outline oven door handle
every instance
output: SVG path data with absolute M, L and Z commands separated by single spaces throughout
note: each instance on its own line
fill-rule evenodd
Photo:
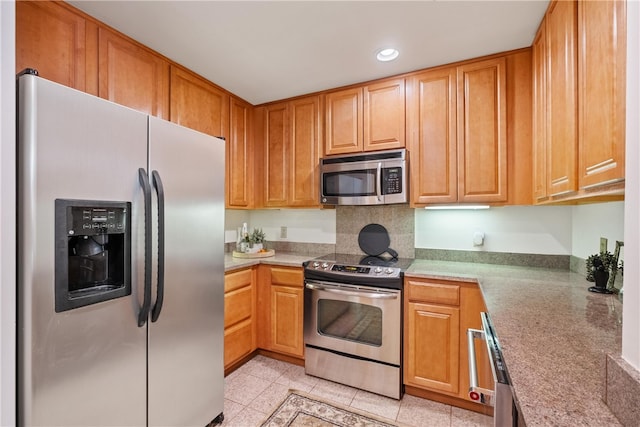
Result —
M 316 282 L 306 281 L 304 286 L 308 289 L 313 290 L 317 290 L 343 295 L 349 296 L 366 297 L 374 299 L 397 299 L 399 293 L 395 292 L 375 292 L 355 290 L 347 290 L 341 289 L 323 282 Z

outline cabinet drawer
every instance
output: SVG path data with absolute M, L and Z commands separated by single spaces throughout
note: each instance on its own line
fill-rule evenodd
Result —
M 458 306 L 460 303 L 460 287 L 457 285 L 438 283 L 428 283 L 409 280 L 406 281 L 405 292 L 407 293 L 409 301 L 417 301 Z
M 253 351 L 252 340 L 252 325 L 250 320 L 247 320 L 231 328 L 225 330 L 224 343 L 224 363 L 225 367 L 234 362 L 247 355 Z
M 234 290 L 251 284 L 252 282 L 252 269 L 247 269 L 238 271 L 234 272 L 225 274 L 225 293 L 229 292 Z
M 224 303 L 224 321 L 225 327 L 231 326 L 246 318 L 250 318 L 252 313 L 252 291 L 251 286 L 246 286 L 246 287 L 234 290 L 225 294 Z
M 302 269 L 293 269 L 279 268 L 271 267 L 271 284 L 280 285 L 300 287 L 304 286 L 303 285 L 303 274 Z

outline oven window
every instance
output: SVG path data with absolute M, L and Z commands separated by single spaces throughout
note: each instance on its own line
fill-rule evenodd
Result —
M 363 170 L 357 170 L 338 172 L 327 172 L 323 174 L 323 186 L 324 196 L 356 197 L 363 196 L 376 196 L 376 169 L 365 169 Z
M 377 307 L 369 305 L 346 301 L 326 299 L 318 299 L 317 321 L 319 334 L 332 337 L 374 346 L 381 346 L 382 342 L 382 310 Z

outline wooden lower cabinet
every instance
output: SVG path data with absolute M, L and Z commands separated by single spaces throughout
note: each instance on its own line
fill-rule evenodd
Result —
M 271 350 L 301 356 L 303 355 L 303 335 L 302 331 L 303 289 L 294 287 L 275 285 L 271 285 Z
M 480 313 L 486 310 L 479 285 L 474 282 L 440 280 L 411 277 L 405 277 L 404 293 L 404 382 L 407 393 L 487 414 L 491 414 L 491 408 L 474 402 L 468 397 L 469 381 L 467 335 L 467 328 L 481 329 Z M 484 344 L 476 341 L 476 361 L 478 372 L 478 382 L 480 387 L 493 388 L 490 367 Z
M 408 312 L 407 319 L 407 332 L 405 374 L 406 382 L 436 390 L 454 393 L 459 393 L 459 379 L 460 309 L 455 307 L 416 303 L 410 303 L 405 307 Z
M 258 268 L 258 302 L 259 312 L 258 335 L 258 348 L 296 358 L 303 358 L 304 354 L 303 329 L 303 272 L 301 267 L 288 267 L 261 265 Z
M 250 354 L 256 349 L 256 268 L 248 268 L 225 274 L 224 339 L 224 365 L 226 369 Z

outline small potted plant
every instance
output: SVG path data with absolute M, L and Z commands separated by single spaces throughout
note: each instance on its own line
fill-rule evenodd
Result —
M 266 242 L 265 238 L 265 234 L 261 228 L 260 229 L 254 228 L 249 236 L 249 240 L 251 247 L 251 252 L 256 253 L 264 249 L 264 245 Z
M 607 284 L 609 279 L 610 273 L 618 268 L 615 258 L 609 251 L 603 251 L 598 254 L 591 255 L 586 259 L 587 275 L 586 280 L 588 281 L 595 282 L 596 286 L 589 288 L 589 291 L 603 293 L 611 293 L 607 288 Z

